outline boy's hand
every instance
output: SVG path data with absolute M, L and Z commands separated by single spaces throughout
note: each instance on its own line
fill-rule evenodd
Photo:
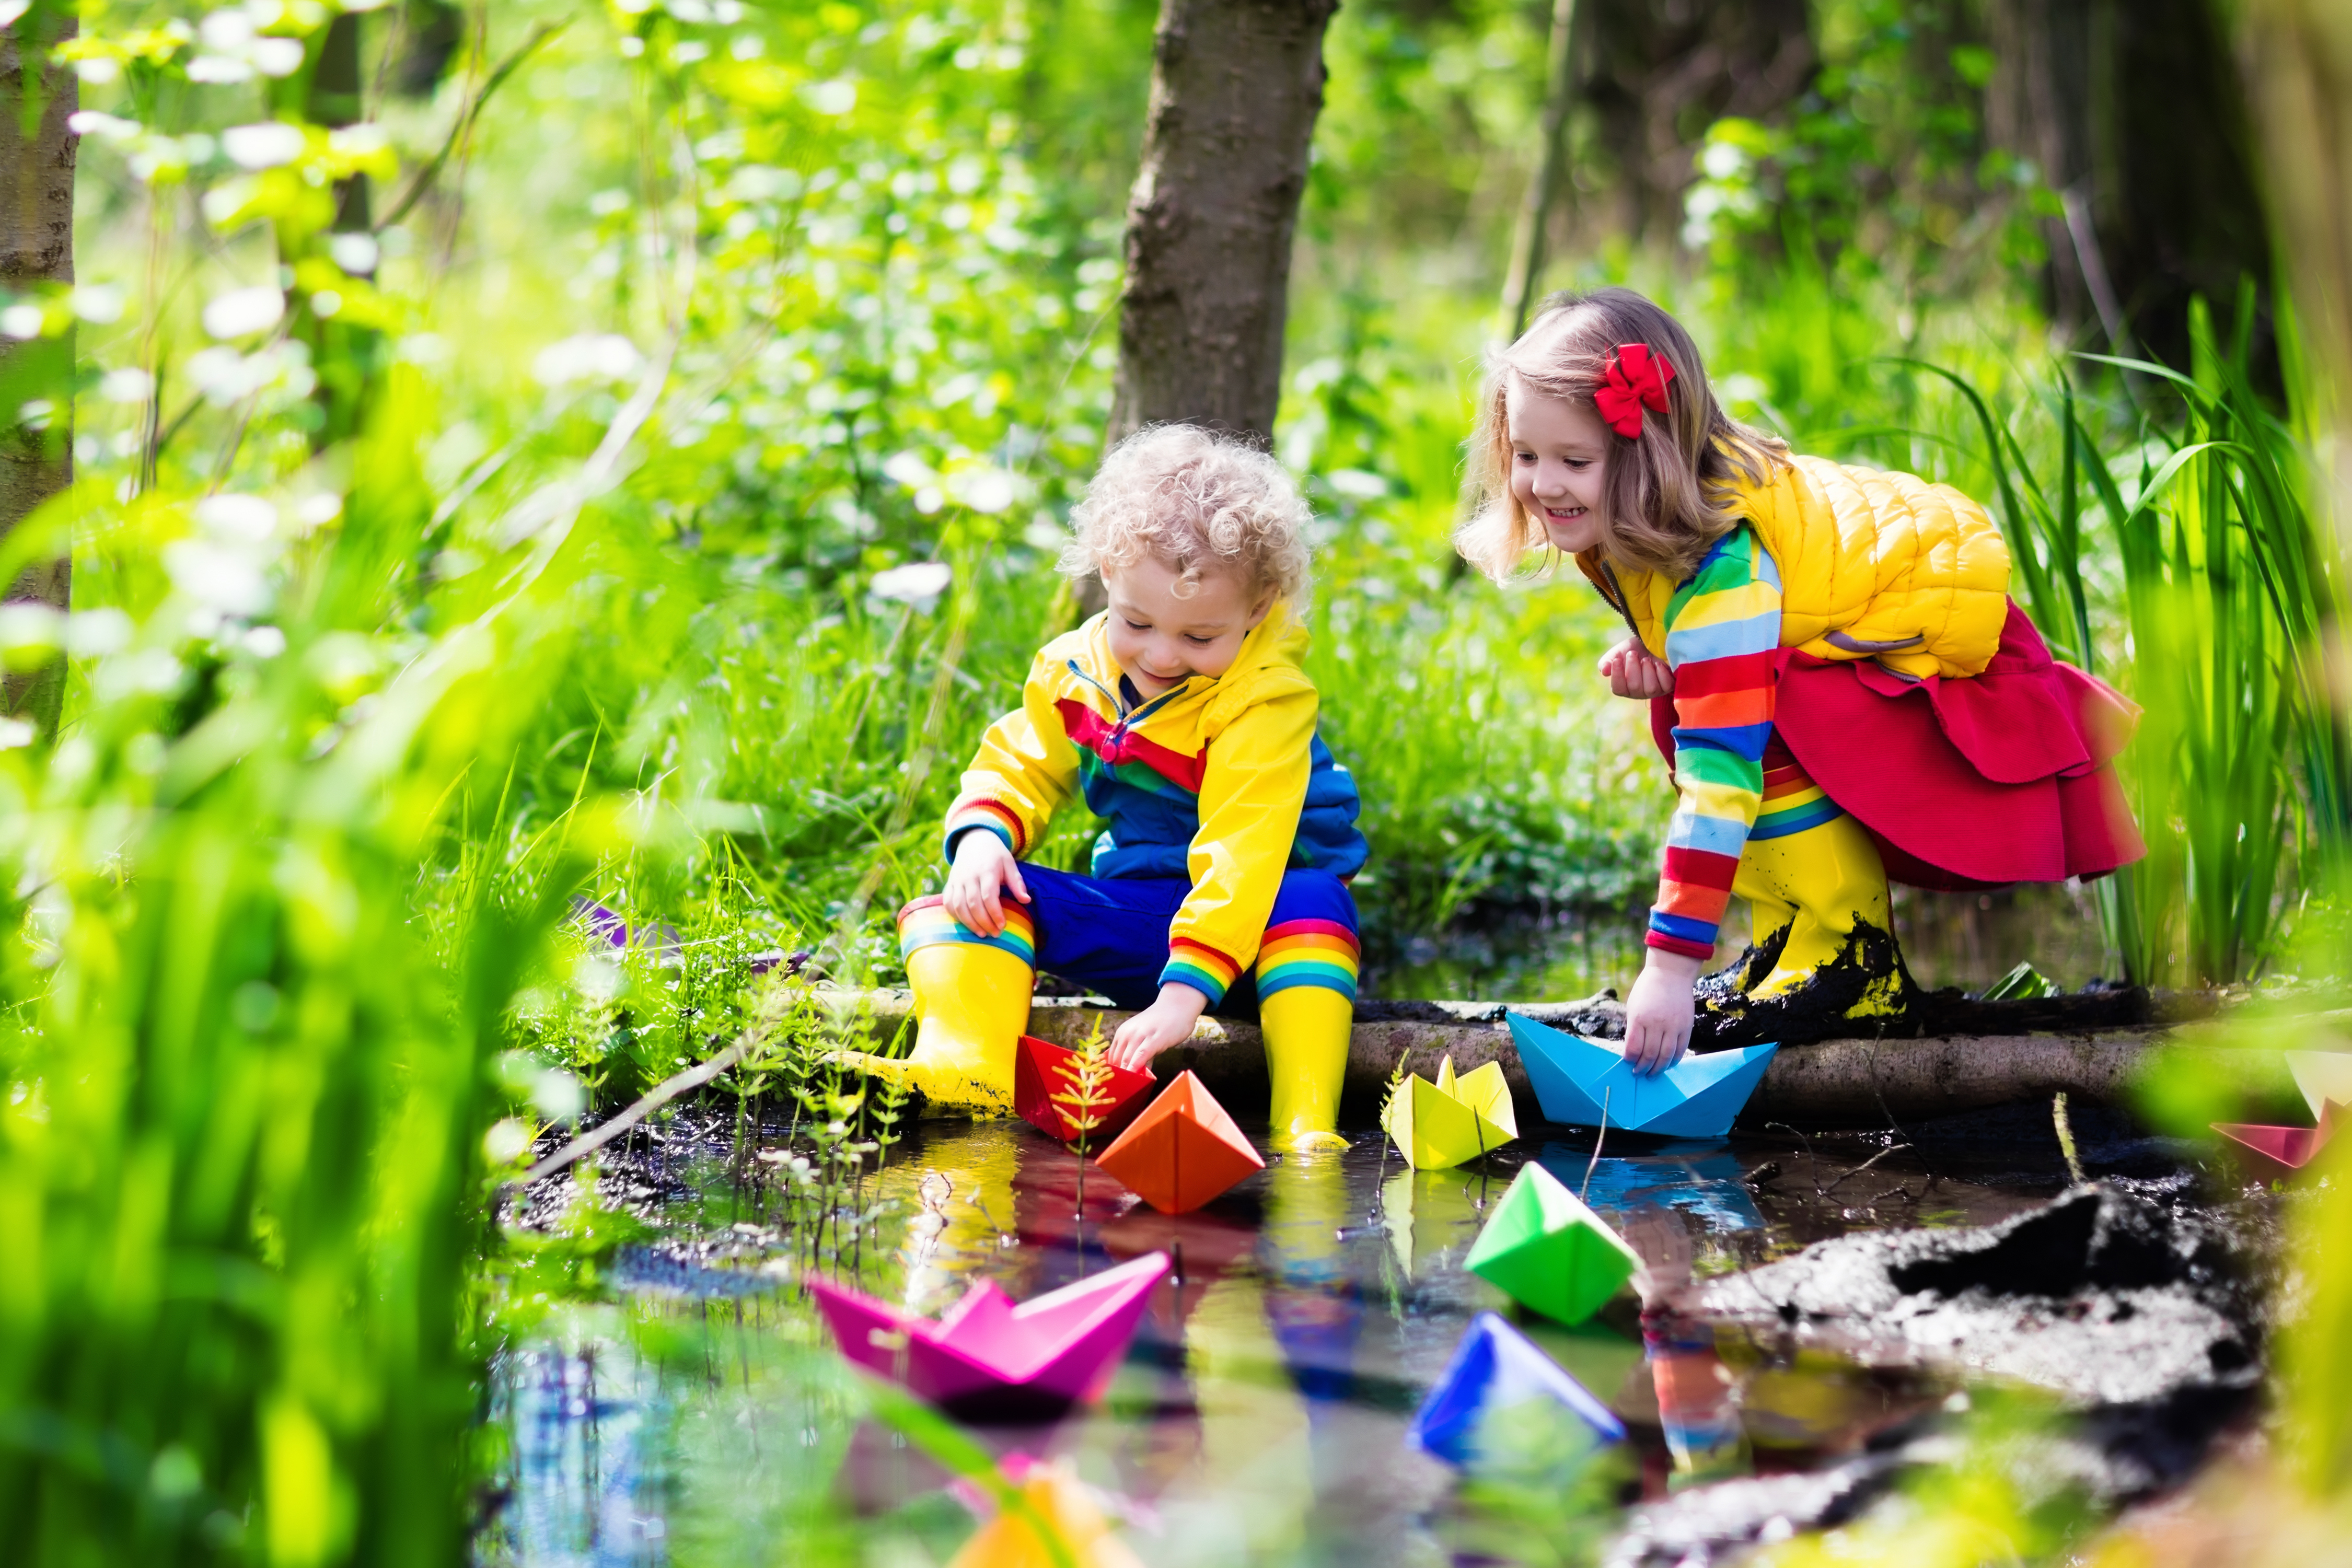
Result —
M 1209 1006 L 1208 998 L 1198 989 L 1178 981 L 1163 985 L 1152 1005 L 1120 1026 L 1113 1039 L 1108 1055 L 1115 1065 L 1132 1071 L 1147 1071 L 1151 1059 L 1163 1050 L 1191 1037 L 1197 1021 Z
M 1617 696 L 1643 700 L 1673 695 L 1674 678 L 1670 664 L 1649 653 L 1637 638 L 1629 638 L 1612 647 L 1599 662 L 1599 673 L 1609 681 L 1612 693 Z
M 993 936 L 1003 931 L 1003 895 L 1007 892 L 1024 904 L 1031 901 L 1015 856 L 993 832 L 973 828 L 959 840 L 953 864 L 941 899 L 945 907 L 961 924 L 980 935 Z
M 1693 985 L 1702 967 L 1698 959 L 1649 948 L 1644 967 L 1633 987 L 1627 1004 L 1626 1059 L 1637 1072 L 1659 1072 L 1679 1061 L 1687 1048 L 1694 1025 Z

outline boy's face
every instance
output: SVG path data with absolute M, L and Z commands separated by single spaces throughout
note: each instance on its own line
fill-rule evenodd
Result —
M 1591 407 L 1533 392 L 1515 373 L 1506 387 L 1506 415 L 1511 450 L 1511 490 L 1521 507 L 1542 526 L 1551 545 L 1570 555 L 1601 543 L 1605 517 L 1604 486 L 1609 445 L 1609 431 Z
M 1103 573 L 1108 605 L 1108 632 L 1111 652 L 1134 686 L 1147 700 L 1163 694 L 1191 676 L 1219 678 L 1233 666 L 1246 635 L 1265 619 L 1273 602 L 1269 594 L 1252 603 L 1238 578 L 1224 572 L 1202 574 L 1188 594 L 1179 595 L 1180 573 L 1147 555 L 1127 566 Z

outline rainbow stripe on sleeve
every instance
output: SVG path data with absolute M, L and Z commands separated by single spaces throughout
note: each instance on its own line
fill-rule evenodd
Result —
M 1203 992 L 1213 1008 L 1220 1003 L 1243 966 L 1218 950 L 1187 937 L 1174 937 L 1171 940 L 1169 959 L 1160 977 L 1160 986 L 1179 981 Z
M 1766 793 L 1762 759 L 1772 733 L 1775 691 L 1774 658 L 1780 632 L 1780 583 L 1775 562 L 1744 525 L 1717 542 L 1669 603 L 1664 616 L 1666 655 L 1675 675 L 1675 768 L 1680 800 L 1668 831 L 1660 889 L 1646 940 L 1650 946 L 1704 959 L 1711 956 L 1741 855 Z
M 944 841 L 948 856 L 951 861 L 961 832 L 975 829 L 988 831 L 1000 838 L 1016 857 L 1023 852 L 1024 835 L 1018 815 L 1006 807 L 984 797 L 967 797 L 957 801 L 946 818 Z
M 1356 993 L 1360 964 L 1360 943 L 1353 930 L 1332 920 L 1302 919 L 1268 926 L 1256 966 L 1256 990 L 1260 998 L 1293 987 L 1315 986 L 1331 989 L 1353 1000 Z
M 940 896 L 933 895 L 913 901 L 898 911 L 901 959 L 922 947 L 951 942 L 989 946 L 1009 953 L 1034 967 L 1035 946 L 1034 925 L 1031 915 L 1007 897 L 1003 906 L 1005 928 L 994 937 L 982 934 L 961 923 L 948 912 Z

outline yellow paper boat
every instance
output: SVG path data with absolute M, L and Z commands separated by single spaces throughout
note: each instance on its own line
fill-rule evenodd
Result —
M 1383 1115 L 1383 1126 L 1409 1164 L 1418 1170 L 1457 1166 L 1517 1138 L 1516 1116 L 1501 1065 L 1490 1061 L 1457 1078 L 1449 1055 L 1444 1057 L 1435 1083 L 1415 1073 L 1399 1084 Z

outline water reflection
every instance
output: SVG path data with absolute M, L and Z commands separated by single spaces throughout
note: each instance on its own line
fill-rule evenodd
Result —
M 1838 1178 L 1882 1152 L 1882 1141 L 1647 1145 L 1612 1135 L 1596 1163 L 1590 1142 L 1556 1128 L 1463 1170 L 1411 1172 L 1369 1132 L 1346 1155 L 1286 1158 L 1194 1214 L 1158 1215 L 1096 1168 L 1027 1127 L 1002 1124 L 919 1128 L 859 1198 L 866 1227 L 848 1254 L 862 1289 L 934 1314 L 984 1276 L 1023 1300 L 1157 1249 L 1176 1260 L 1103 1406 L 1048 1427 L 969 1429 L 999 1461 L 1062 1463 L 1124 1511 L 1138 1554 L 1154 1565 L 1256 1562 L 1436 1563 L 1448 1550 L 1432 1527 L 1454 1485 L 1449 1470 L 1404 1446 L 1405 1423 L 1476 1311 L 1508 1305 L 1460 1264 L 1521 1161 L 1534 1157 L 1626 1232 L 1661 1282 L 1786 1248 L 1857 1221 L 1840 1218 Z M 648 1298 L 559 1317 L 565 1328 L 499 1359 L 492 1416 L 511 1435 L 510 1501 L 477 1555 L 527 1565 L 947 1560 L 973 1528 L 940 1468 L 890 1427 L 862 1419 L 859 1396 L 802 1306 L 787 1292 L 737 1304 Z M 1519 1317 L 1528 1334 L 1628 1422 L 1654 1490 L 1748 1467 L 1807 1465 L 1916 1405 L 1918 1392 L 1763 1340 L 1727 1339 L 1626 1298 L 1577 1329 Z M 1943 1178 L 1932 1193 L 1938 1209 L 1976 1222 L 2000 1218 L 2040 1196 Z M 1905 1181 L 1927 1194 L 1927 1169 L 1897 1152 L 1846 1191 Z M 681 1210 L 679 1233 L 724 1230 L 729 1203 L 714 1199 L 709 1221 Z

